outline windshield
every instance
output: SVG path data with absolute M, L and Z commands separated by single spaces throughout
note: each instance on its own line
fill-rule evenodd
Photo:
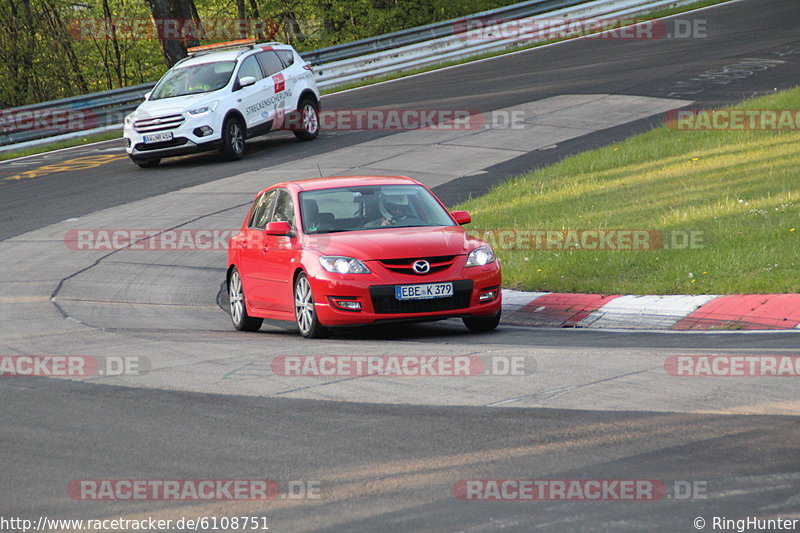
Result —
M 300 192 L 300 205 L 303 228 L 306 234 L 315 234 L 383 228 L 445 226 L 453 226 L 454 224 L 448 213 L 426 188 L 417 185 L 384 185 L 378 186 L 347 187 Z
M 172 69 L 163 77 L 154 90 L 150 99 L 154 100 L 179 96 L 209 92 L 220 89 L 226 86 L 231 76 L 235 65 L 235 61 L 221 61 L 194 65 Z

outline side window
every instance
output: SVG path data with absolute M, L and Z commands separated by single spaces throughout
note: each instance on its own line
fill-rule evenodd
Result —
M 270 209 L 276 190 L 272 190 L 266 192 L 254 201 L 254 206 L 252 210 L 250 219 L 248 223 L 248 227 L 256 229 L 265 229 L 270 213 Z
M 291 66 L 294 62 L 294 53 L 290 50 L 278 50 L 277 53 L 283 64 L 284 68 Z
M 281 190 L 277 200 L 273 215 L 272 214 L 271 222 L 285 221 L 292 225 L 294 221 L 294 215 L 293 202 L 290 193 L 285 190 Z
M 279 72 L 284 68 L 282 63 L 275 52 L 270 50 L 271 51 L 264 51 L 260 52 L 256 55 L 261 66 L 264 71 L 266 76 L 270 76 Z
M 240 79 L 247 76 L 253 76 L 257 81 L 263 78 L 262 72 L 258 62 L 254 56 L 249 56 L 243 61 L 238 73 L 238 78 Z

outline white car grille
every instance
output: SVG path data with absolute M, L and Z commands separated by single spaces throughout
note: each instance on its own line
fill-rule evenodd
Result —
M 134 121 L 134 129 L 139 133 L 148 133 L 173 129 L 177 128 L 184 122 L 185 118 L 182 114 L 172 114 L 174 115 L 169 115 L 138 120 Z

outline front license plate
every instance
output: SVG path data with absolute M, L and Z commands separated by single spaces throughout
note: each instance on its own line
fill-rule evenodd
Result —
M 173 139 L 173 132 L 165 132 L 161 133 L 148 135 L 143 136 L 144 143 L 147 144 L 169 141 Z
M 447 282 L 445 283 L 419 284 L 413 285 L 403 285 L 395 287 L 396 299 L 401 300 L 426 299 L 441 298 L 453 296 L 453 282 Z

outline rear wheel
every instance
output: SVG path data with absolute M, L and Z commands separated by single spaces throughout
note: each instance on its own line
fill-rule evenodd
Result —
M 257 331 L 263 323 L 263 319 L 249 316 L 246 309 L 244 290 L 238 270 L 234 268 L 230 276 L 228 287 L 231 317 L 235 329 L 242 331 Z
M 499 325 L 501 317 L 501 312 L 496 313 L 498 314 L 485 317 L 466 317 L 462 319 L 465 325 L 470 331 L 475 333 L 486 332 L 493 330 Z
M 133 160 L 133 162 L 142 168 L 150 168 L 158 166 L 160 163 L 160 159 L 152 159 L 148 160 Z
M 306 141 L 315 139 L 319 133 L 319 121 L 318 106 L 309 98 L 304 98 L 300 103 L 297 112 L 299 116 L 300 129 L 296 129 L 293 133 L 299 140 Z
M 245 150 L 245 131 L 241 120 L 236 117 L 231 117 L 225 120 L 222 130 L 222 144 L 221 153 L 224 159 L 229 161 L 238 160 L 244 156 Z
M 320 338 L 327 337 L 330 333 L 319 321 L 315 311 L 313 295 L 310 284 L 306 275 L 302 273 L 296 278 L 294 289 L 294 303 L 296 322 L 301 334 L 307 338 Z

